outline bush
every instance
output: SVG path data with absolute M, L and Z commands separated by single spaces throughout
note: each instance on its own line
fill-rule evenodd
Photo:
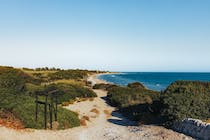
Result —
M 61 104 L 66 104 L 70 102 L 68 101 L 74 100 L 78 97 L 79 98 L 86 98 L 95 97 L 97 96 L 95 92 L 94 92 L 90 89 L 77 85 L 66 84 L 62 83 L 57 83 L 59 84 L 51 84 L 46 86 L 38 87 L 37 87 L 30 85 L 26 86 L 31 90 L 27 92 L 30 92 L 32 95 L 36 92 L 41 92 L 45 93 L 54 90 L 58 90 L 59 95 L 58 98 L 58 103 Z
M 103 83 L 99 84 L 95 84 L 93 87 L 93 89 L 97 89 L 108 90 L 112 88 L 112 87 L 116 87 L 116 85 L 110 84 L 106 84 Z
M 161 111 L 167 125 L 169 126 L 173 124 L 173 122 L 183 120 L 181 119 L 187 118 L 206 119 L 210 117 L 210 82 L 189 81 L 178 81 L 173 83 L 164 91 L 164 92 L 161 96 L 162 111 Z
M 74 79 L 76 80 L 85 78 L 88 74 L 88 71 L 82 70 L 62 70 L 58 71 L 54 73 L 49 73 L 48 76 L 49 77 L 51 81 L 65 79 Z
M 24 127 L 29 128 L 43 128 L 44 124 L 43 120 L 44 112 L 43 108 L 41 109 L 40 107 L 40 112 L 38 116 L 38 122 L 35 121 L 35 101 L 33 97 L 29 96 L 30 95 L 16 93 L 15 91 L 7 89 L 1 89 L 0 92 L 0 101 L 1 99 L 0 106 L 0 110 L 5 110 L 10 112 L 14 114 L 14 116 L 18 118 L 24 125 Z M 58 110 L 58 117 L 59 127 L 60 129 L 69 128 L 77 126 L 79 126 L 79 122 L 78 115 L 75 113 L 65 109 L 59 107 Z
M 25 83 L 41 84 L 40 83 L 37 79 L 35 79 L 29 75 L 18 69 L 15 69 L 11 67 L 0 67 L 0 88 L 8 88 L 18 91 L 23 91 L 25 87 Z
M 144 90 L 145 86 L 144 85 L 138 82 L 133 82 L 135 83 L 130 83 L 129 82 L 128 87 L 133 88 L 143 88 Z
M 159 119 L 158 117 L 160 108 L 159 104 L 158 106 L 159 100 L 159 92 L 154 91 L 144 88 L 141 84 L 137 83 L 131 83 L 133 84 L 128 84 L 129 87 L 114 87 L 109 90 L 108 93 L 107 97 L 109 102 L 112 103 L 110 104 L 119 108 L 119 109 L 124 115 L 125 116 L 132 120 L 139 121 L 146 123 L 157 123 Z
M 96 95 L 91 89 L 85 88 L 81 85 L 75 84 L 67 84 L 63 83 L 53 84 L 46 86 L 41 86 L 41 82 L 45 81 L 49 81 L 48 73 L 52 74 L 56 72 L 50 72 L 44 71 L 43 74 L 40 70 L 36 75 L 36 71 L 29 71 L 26 73 L 21 70 L 10 67 L 0 67 L 0 111 L 8 112 L 12 113 L 15 117 L 23 123 L 24 127 L 31 128 L 43 128 L 44 123 L 43 120 L 43 112 L 44 112 L 43 108 L 40 108 L 40 112 L 38 116 L 38 122 L 35 122 L 35 111 L 34 92 L 46 92 L 54 90 L 58 90 L 60 94 L 59 98 L 58 96 L 59 103 L 72 100 L 78 97 L 84 98 L 89 97 L 96 97 Z M 69 128 L 79 126 L 80 122 L 78 118 L 78 114 L 60 107 L 58 109 L 58 121 L 60 129 Z M 57 74 L 62 76 L 57 79 L 62 78 L 74 78 L 80 80 L 80 78 L 87 74 L 87 71 L 74 70 L 70 71 L 64 71 L 66 72 L 61 71 Z M 26 71 L 29 69 L 23 69 Z
M 133 105 L 149 103 L 150 104 L 154 101 L 152 100 L 157 100 L 159 97 L 159 93 L 154 91 L 141 88 L 141 89 L 132 88 L 126 87 L 114 87 L 109 90 L 107 95 L 109 102 L 113 105 L 119 107 L 117 108 L 127 107 Z
M 62 95 L 58 97 L 59 102 L 61 103 L 65 101 L 74 100 L 78 97 L 80 98 L 84 98 L 95 97 L 97 96 L 95 92 L 94 92 L 90 89 L 77 85 L 63 84 L 57 84 L 55 85 L 58 90 L 62 93 Z
M 135 121 L 139 121 L 142 124 L 158 124 L 162 123 L 162 119 L 159 114 L 160 114 L 160 110 L 159 101 L 153 101 L 152 103 L 148 103 L 142 104 L 133 105 L 126 107 L 120 109 L 121 113 L 122 111 L 124 115 L 128 118 Z

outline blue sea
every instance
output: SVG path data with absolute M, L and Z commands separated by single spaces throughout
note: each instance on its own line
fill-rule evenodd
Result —
M 134 82 L 141 82 L 145 86 L 150 89 L 158 91 L 165 90 L 171 83 L 176 81 L 179 80 L 190 80 L 195 81 L 193 80 L 204 81 L 209 81 L 210 83 L 210 73 L 174 73 L 166 72 L 125 72 L 123 73 L 116 74 L 112 74 L 102 75 L 98 77 L 98 78 L 106 81 L 112 83 L 123 86 L 125 86 L 129 83 Z

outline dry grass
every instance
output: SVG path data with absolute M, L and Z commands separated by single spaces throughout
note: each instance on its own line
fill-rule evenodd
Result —
M 12 113 L 8 112 L 0 112 L 0 125 L 10 128 L 15 129 L 23 129 L 24 127 L 24 126 L 20 120 L 15 117 Z
M 69 104 L 74 104 L 75 100 L 71 99 L 70 101 L 69 99 Z
M 107 116 L 108 118 L 111 117 L 111 112 L 108 110 L 104 110 L 104 112 Z
M 43 75 L 41 76 L 46 76 L 50 73 L 54 73 L 58 71 L 34 71 L 19 69 L 21 70 L 28 74 L 29 75 L 33 77 L 34 75 L 32 74 L 36 74 L 39 73 Z
M 100 114 L 100 111 L 95 108 L 89 111 L 95 113 L 98 115 Z
M 203 122 L 210 123 L 210 119 L 208 119 Z
M 91 118 L 96 118 L 97 116 L 98 115 L 95 115 L 91 116 Z
M 64 102 L 63 101 L 62 106 L 67 106 L 71 104 L 74 104 L 75 102 L 76 101 L 72 99 L 66 102 Z
M 51 83 L 56 83 L 54 84 L 61 83 L 73 85 L 81 86 L 85 86 L 85 82 L 74 80 L 67 80 L 63 79 L 61 80 L 57 80 Z
M 80 119 L 90 121 L 90 118 L 88 116 L 84 116 Z
M 21 69 L 20 70 L 24 71 L 24 72 L 29 74 L 40 73 L 45 74 L 58 72 L 56 70 L 54 71 L 50 71 L 52 70 L 48 71 L 47 70 L 41 71 L 34 71 Z
M 76 101 L 79 102 L 87 101 L 89 99 L 87 98 L 76 98 Z
M 89 101 L 94 101 L 94 98 L 89 98 Z
M 81 103 L 83 101 L 87 101 L 89 99 L 87 98 L 80 98 Z
M 64 102 L 63 101 L 62 106 L 67 106 L 71 103 L 67 102 Z
M 80 125 L 84 126 L 88 125 L 87 124 L 85 119 L 81 119 L 80 121 Z

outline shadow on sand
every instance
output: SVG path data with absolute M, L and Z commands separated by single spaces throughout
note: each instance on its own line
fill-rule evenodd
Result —
M 115 112 L 114 110 L 111 114 L 112 117 L 109 119 L 108 118 L 108 122 L 118 125 L 125 126 L 137 126 L 138 123 L 134 121 L 131 121 L 125 117 L 117 110 Z M 109 103 L 106 96 L 100 98 L 106 101 L 105 102 L 109 105 L 111 104 Z
M 112 117 L 113 118 L 108 119 L 109 122 L 117 125 L 126 126 L 137 126 L 137 122 L 133 121 L 131 121 L 126 118 L 120 113 L 118 112 L 120 111 L 114 111 L 111 113 Z

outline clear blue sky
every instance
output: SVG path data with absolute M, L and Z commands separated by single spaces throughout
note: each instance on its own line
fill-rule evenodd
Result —
M 71 68 L 94 69 L 117 71 L 202 71 L 210 72 L 210 0 L 0 0 L 0 65 L 8 65 L 18 67 L 41 67 L 45 66 L 52 67 Z

